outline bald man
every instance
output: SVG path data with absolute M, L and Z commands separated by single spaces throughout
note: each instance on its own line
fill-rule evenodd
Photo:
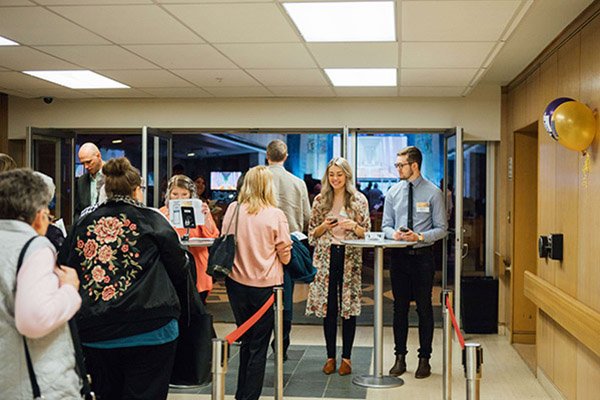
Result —
M 97 203 L 99 190 L 97 183 L 98 179 L 102 173 L 101 171 L 103 164 L 102 156 L 98 148 L 95 144 L 89 142 L 83 144 L 80 148 L 78 155 L 81 164 L 85 167 L 86 173 L 81 176 L 77 179 L 75 194 L 74 217 L 74 223 L 78 220 L 82 210 Z

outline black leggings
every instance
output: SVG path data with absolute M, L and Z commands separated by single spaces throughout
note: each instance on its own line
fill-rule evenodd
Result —
M 330 250 L 330 269 L 328 289 L 327 310 L 327 314 L 323 322 L 324 332 L 328 358 L 336 358 L 336 352 L 337 321 L 338 317 L 343 284 L 344 256 L 344 246 L 335 245 L 331 245 Z M 347 319 L 342 319 L 342 335 L 343 341 L 342 354 L 342 358 L 350 359 L 356 330 L 356 317 L 352 316 Z

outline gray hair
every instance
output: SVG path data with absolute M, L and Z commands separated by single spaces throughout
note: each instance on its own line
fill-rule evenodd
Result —
M 19 220 L 27 223 L 32 224 L 35 219 L 37 212 L 47 207 L 52 198 L 48 187 L 42 178 L 29 169 L 17 169 L 0 173 L 0 219 Z

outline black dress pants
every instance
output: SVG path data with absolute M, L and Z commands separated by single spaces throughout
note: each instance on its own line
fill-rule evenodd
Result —
M 393 326 L 396 355 L 407 355 L 408 317 L 411 296 L 416 301 L 419 324 L 418 328 L 420 346 L 418 352 L 419 358 L 430 358 L 432 350 L 432 343 L 434 326 L 433 319 L 433 309 L 431 300 L 434 272 L 433 253 L 431 247 L 415 249 L 393 249 L 392 265 L 390 271 L 391 280 L 394 299 L 394 311 Z
M 99 349 L 83 346 L 87 371 L 92 377 L 92 386 L 99 400 L 155 400 L 166 399 L 168 395 L 169 383 L 174 362 L 177 340 L 161 345 L 131 347 L 108 349 Z
M 256 400 L 260 397 L 263 385 L 269 341 L 274 325 L 274 309 L 270 306 L 266 313 L 241 338 L 240 356 L 237 388 L 235 396 L 236 400 Z M 241 284 L 227 277 L 226 287 L 229 300 L 237 325 L 240 326 L 260 309 L 273 293 L 273 287 L 252 287 Z
M 330 250 L 330 268 L 328 289 L 327 312 L 323 322 L 327 353 L 327 358 L 336 358 L 336 352 L 337 324 L 340 306 L 340 299 L 342 294 L 345 251 L 344 246 L 335 245 L 331 245 Z M 342 320 L 342 358 L 351 359 L 351 352 L 355 336 L 356 328 L 356 317 L 352 316 Z

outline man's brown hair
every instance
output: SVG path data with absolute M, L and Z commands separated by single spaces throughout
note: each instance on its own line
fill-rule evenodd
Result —
M 407 156 L 407 162 L 412 163 L 414 162 L 418 164 L 419 170 L 421 170 L 422 158 L 422 154 L 420 150 L 416 147 L 414 146 L 409 146 L 397 153 L 397 156 Z

